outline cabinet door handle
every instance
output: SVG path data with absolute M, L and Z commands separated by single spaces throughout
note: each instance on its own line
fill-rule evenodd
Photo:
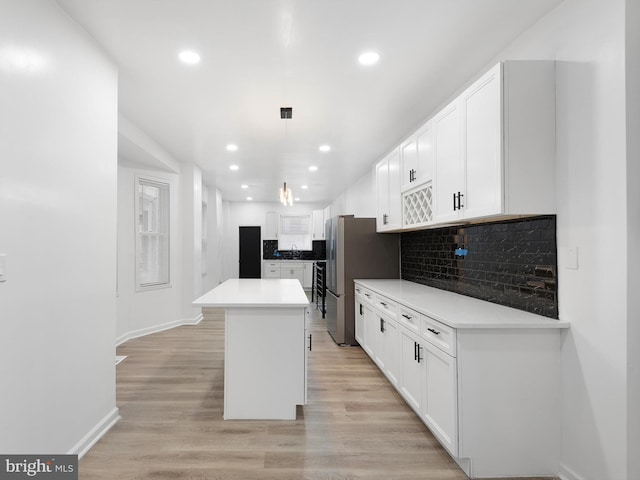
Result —
M 442 332 L 436 330 L 432 328 L 428 328 L 427 330 L 432 333 L 436 335 L 438 335 Z
M 361 304 L 359 304 L 359 314 L 362 315 L 363 315 L 363 305 Z
M 456 197 L 456 193 L 453 193 L 453 210 L 456 211 L 457 209 Z
M 389 224 L 388 223 L 388 216 L 387 214 L 383 214 L 383 225 Z
M 422 359 L 420 355 L 422 346 L 421 348 L 420 344 L 416 343 L 417 347 L 417 359 L 416 357 L 417 363 L 420 363 Z
M 310 332 L 309 337 L 309 351 L 312 351 L 312 335 Z
M 414 360 L 417 360 L 417 342 L 414 341 Z
M 384 333 L 385 332 L 384 323 L 384 319 L 382 318 L 380 318 L 380 332 Z

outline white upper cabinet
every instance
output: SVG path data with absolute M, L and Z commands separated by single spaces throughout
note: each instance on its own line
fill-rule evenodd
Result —
M 314 210 L 312 214 L 312 240 L 325 240 L 325 225 L 324 210 Z
M 555 69 L 553 61 L 509 61 L 497 65 L 475 82 L 433 119 L 435 158 L 435 223 L 490 217 L 545 214 L 555 213 Z
M 498 64 L 471 87 L 465 91 L 461 97 L 461 105 L 463 117 L 464 161 L 466 186 L 461 209 L 466 217 L 479 217 L 502 213 L 503 184 L 502 167 L 501 65 Z
M 429 121 L 400 145 L 401 163 L 401 188 L 403 192 L 423 184 L 432 180 L 433 172 L 433 144 L 431 122 Z
M 279 216 L 278 212 L 266 212 L 265 227 L 263 234 L 263 240 L 278 240 Z
M 433 120 L 434 137 L 435 183 L 435 194 L 436 222 L 444 222 L 458 219 L 462 213 L 457 202 L 464 200 L 463 176 L 464 170 L 462 155 L 462 129 L 460 101 L 456 99 L 435 116 Z
M 376 178 L 377 212 L 377 231 L 380 232 L 398 230 L 402 227 L 401 214 L 400 179 L 400 149 L 396 148 L 390 154 L 377 164 L 375 174 Z

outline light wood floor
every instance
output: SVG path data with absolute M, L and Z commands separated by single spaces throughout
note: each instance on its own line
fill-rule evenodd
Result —
M 368 479 L 373 480 L 463 480 L 467 478 L 413 413 L 359 347 L 338 347 L 326 332 L 326 323 L 315 309 L 312 320 L 313 351 L 309 353 L 308 380 L 308 404 L 298 409 L 298 418 L 294 421 L 223 421 L 223 312 L 209 309 L 198 326 L 185 326 L 130 341 L 118 348 L 117 354 L 128 356 L 117 368 L 117 404 L 123 419 L 80 460 L 79 475 L 80 480 L 104 479 L 291 480 L 313 479 L 342 480 Z

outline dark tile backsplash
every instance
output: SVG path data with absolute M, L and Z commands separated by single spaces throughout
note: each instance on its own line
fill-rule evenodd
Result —
M 301 251 L 295 252 L 288 250 L 278 250 L 278 240 L 263 240 L 263 259 L 268 260 L 324 260 L 326 256 L 325 240 L 316 240 L 312 241 L 312 251 Z
M 553 318 L 558 318 L 556 237 L 556 216 L 543 216 L 520 220 L 407 232 L 401 234 L 401 275 L 403 279 L 450 291 Z

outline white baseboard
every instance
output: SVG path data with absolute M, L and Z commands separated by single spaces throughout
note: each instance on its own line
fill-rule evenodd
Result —
M 561 463 L 560 468 L 559 475 L 558 475 L 561 480 L 586 480 L 585 478 L 579 475 L 571 469 L 565 465 Z
M 184 325 L 198 325 L 203 318 L 202 312 L 195 317 L 176 320 L 157 325 L 152 326 L 126 333 L 116 339 L 116 347 L 132 339 L 137 338 L 167 330 Z
M 115 407 L 75 445 L 67 454 L 77 455 L 80 459 L 120 420 L 119 409 Z
M 203 314 L 201 313 L 192 319 L 182 319 L 182 324 L 185 325 L 198 325 L 203 319 Z

